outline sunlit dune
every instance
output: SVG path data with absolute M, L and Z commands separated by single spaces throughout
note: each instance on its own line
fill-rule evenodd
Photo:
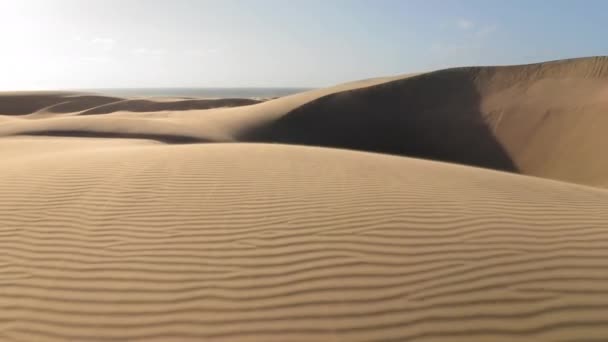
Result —
M 0 93 L 0 341 L 600 341 L 608 339 L 608 189 L 608 163 L 603 156 L 608 105 L 608 58 L 598 57 L 515 66 L 459 68 L 355 82 L 269 100 L 235 99 L 122 98 L 100 94 L 46 92 Z

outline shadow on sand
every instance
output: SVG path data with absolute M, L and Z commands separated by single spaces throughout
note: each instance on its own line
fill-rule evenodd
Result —
M 245 132 L 239 137 L 240 141 L 272 142 L 343 148 L 384 153 L 444 161 L 514 172 L 519 170 L 486 123 L 480 110 L 480 96 L 474 83 L 475 73 L 466 67 L 435 72 L 363 88 L 332 94 L 313 101 L 293 110 L 275 121 Z

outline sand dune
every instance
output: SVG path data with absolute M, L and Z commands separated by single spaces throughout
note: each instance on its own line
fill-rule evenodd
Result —
M 238 98 L 206 99 L 176 98 L 158 97 L 134 99 L 82 93 L 58 92 L 0 92 L 0 115 L 23 115 L 69 113 L 77 112 L 82 115 L 104 114 L 122 111 L 130 112 L 182 111 L 187 110 L 242 106 L 256 104 L 263 101 L 258 99 Z
M 608 141 L 604 132 L 608 124 L 606 113 L 608 109 L 608 57 L 597 57 L 520 66 L 462 68 L 443 70 L 384 83 L 370 87 L 335 93 L 309 102 L 271 122 L 243 134 L 240 140 L 254 140 L 338 147 L 419 157 L 485 167 L 599 186 L 608 186 L 608 161 L 597 153 Z
M 608 189 L 608 163 L 603 157 L 605 112 L 608 107 L 608 59 L 597 57 L 520 66 L 460 68 L 360 81 L 265 101 L 241 99 L 129 99 L 90 93 L 0 93 L 0 341 L 608 341 Z
M 184 110 L 197 107 L 187 100 L 176 106 L 170 102 L 162 104 L 136 100 L 127 102 L 136 109 L 121 109 L 119 103 L 110 103 L 82 112 L 88 114 L 113 112 L 105 115 L 89 115 L 85 118 L 75 117 L 42 116 L 38 120 L 24 121 L 17 117 L 3 117 L 0 136 L 25 134 L 112 137 L 118 136 L 159 137 L 159 141 L 192 142 L 273 142 L 344 148 L 425 158 L 509 171 L 603 187 L 608 186 L 608 163 L 597 155 L 599 146 L 604 146 L 605 112 L 608 108 L 608 57 L 594 57 L 519 66 L 455 68 L 423 74 L 374 79 L 303 93 L 243 107 L 200 110 Z M 151 107 L 164 108 L 161 112 L 152 112 Z M 141 110 L 149 110 L 143 113 L 132 113 Z
M 260 340 L 530 341 L 580 341 L 585 337 L 608 338 L 606 258 L 608 254 L 608 192 L 591 188 L 467 167 L 414 159 L 310 147 L 255 144 L 142 145 L 144 141 L 127 146 L 106 146 L 102 139 L 80 148 L 81 139 L 67 139 L 60 150 L 9 158 L 2 170 L 0 203 L 2 284 L 0 337 L 4 340 Z M 47 137 L 20 140 L 20 146 L 47 145 Z M 10 139 L 0 139 L 0 150 L 13 148 Z
M 0 115 L 22 115 L 33 114 L 40 111 L 54 113 L 62 113 L 79 111 L 121 100 L 120 98 L 102 95 L 96 95 L 66 92 L 41 92 L 0 92 Z
M 82 112 L 81 115 L 104 114 L 121 111 L 140 112 L 171 111 L 178 111 L 198 109 L 206 109 L 222 107 L 233 107 L 256 104 L 262 102 L 260 100 L 240 98 L 224 98 L 222 99 L 168 99 L 162 100 L 156 99 L 152 100 L 148 99 L 129 99 L 96 107 Z

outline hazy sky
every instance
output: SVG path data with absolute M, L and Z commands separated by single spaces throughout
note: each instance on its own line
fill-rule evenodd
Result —
M 219 0 L 140 0 L 0 0 L 0 90 L 120 87 L 170 87 L 325 86 L 351 80 L 463 65 L 490 64 L 513 64 L 580 56 L 608 55 L 608 1 L 533 0 L 481 1 L 333 0 L 243 0 L 239 1 Z

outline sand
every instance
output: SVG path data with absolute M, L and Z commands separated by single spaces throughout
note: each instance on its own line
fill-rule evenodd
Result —
M 172 143 L 213 142 L 267 142 L 344 148 L 385 153 L 465 164 L 608 188 L 608 162 L 597 154 L 606 141 L 603 127 L 608 124 L 605 113 L 608 109 L 608 57 L 594 57 L 519 66 L 455 68 L 422 74 L 414 74 L 355 82 L 325 89 L 315 90 L 259 103 L 247 103 L 245 99 L 211 100 L 178 99 L 172 102 L 141 99 L 127 99 L 101 104 L 111 100 L 103 96 L 79 96 L 95 103 L 86 109 L 82 100 L 58 106 L 78 107 L 79 111 L 52 115 L 48 112 L 62 112 L 47 96 L 37 96 L 30 101 L 27 93 L 19 99 L 14 93 L 0 96 L 0 136 L 26 135 L 143 138 Z
M 0 338 L 4 341 L 464 341 L 608 341 L 608 175 L 603 155 L 602 114 L 606 107 L 608 61 L 600 57 L 524 66 L 462 68 L 358 82 L 262 102 L 225 101 L 212 104 L 203 99 L 122 99 L 90 94 L 44 93 L 4 93 L 0 98 Z M 218 107 L 207 109 L 193 109 L 192 104 Z

